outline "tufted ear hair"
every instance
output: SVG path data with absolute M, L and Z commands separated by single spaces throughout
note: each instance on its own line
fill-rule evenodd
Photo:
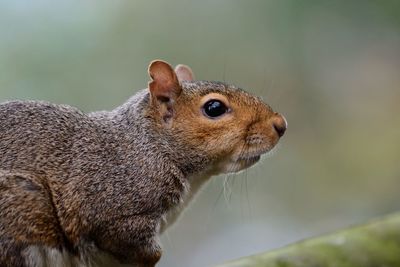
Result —
M 194 75 L 190 67 L 186 65 L 180 64 L 175 67 L 175 72 L 178 78 L 179 82 L 184 81 L 193 81 L 194 79 Z
M 167 102 L 172 103 L 180 94 L 182 90 L 177 76 L 175 72 L 171 66 L 167 62 L 159 60 L 155 60 L 150 63 L 148 69 L 148 73 L 152 79 L 149 83 L 149 89 L 153 100 L 161 102 Z

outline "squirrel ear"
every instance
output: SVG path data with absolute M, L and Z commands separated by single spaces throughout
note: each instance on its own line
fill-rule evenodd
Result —
M 179 81 L 193 81 L 194 79 L 194 75 L 190 67 L 186 65 L 185 65 L 180 64 L 175 67 L 175 71 Z
M 149 89 L 151 93 L 152 97 L 162 102 L 168 102 L 175 99 L 179 96 L 181 92 L 181 88 L 176 74 L 171 66 L 167 62 L 159 60 L 155 60 L 150 63 L 148 69 L 148 73 L 152 79 L 149 83 Z

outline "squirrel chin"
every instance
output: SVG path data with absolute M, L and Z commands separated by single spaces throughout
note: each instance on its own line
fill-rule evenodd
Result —
M 261 160 L 261 156 L 271 154 L 275 147 L 275 144 L 267 144 L 266 146 L 256 149 L 252 148 L 247 151 L 242 151 L 238 155 L 234 155 L 225 161 L 221 161 L 218 165 L 219 172 L 225 174 L 232 173 L 236 173 L 244 170 L 254 165 Z
M 261 156 L 260 154 L 259 156 L 257 156 L 246 158 L 240 158 L 234 161 L 230 161 L 226 163 L 223 165 L 221 173 L 227 174 L 230 173 L 236 173 L 244 170 L 254 165 L 260 160 Z
M 236 173 L 246 169 L 256 164 L 261 158 L 261 153 L 260 155 L 256 155 L 248 157 L 230 158 L 227 160 L 219 162 L 214 170 L 213 175 L 223 174 Z

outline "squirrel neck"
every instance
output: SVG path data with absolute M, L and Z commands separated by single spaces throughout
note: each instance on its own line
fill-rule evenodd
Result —
M 204 154 L 199 153 L 198 149 L 192 147 L 184 142 L 185 137 L 173 132 L 168 128 L 164 127 L 153 117 L 148 115 L 150 96 L 147 88 L 137 93 L 120 106 L 111 111 L 106 111 L 96 112 L 89 114 L 90 117 L 98 119 L 103 122 L 108 122 L 106 127 L 116 130 L 116 134 L 121 136 L 127 146 L 146 147 L 150 149 L 150 153 L 166 160 L 175 167 L 179 169 L 185 177 L 198 176 L 208 173 L 207 166 L 209 166 L 209 160 Z M 123 151 L 126 153 L 135 153 L 138 151 Z
M 129 159 L 137 160 L 139 154 L 143 161 L 151 162 L 151 164 L 145 164 L 140 168 L 146 168 L 148 173 L 152 173 L 158 176 L 167 173 L 177 179 L 175 183 L 179 192 L 179 201 L 173 209 L 168 209 L 161 226 L 161 233 L 178 218 L 182 210 L 192 199 L 213 174 L 210 167 L 210 159 L 204 154 L 194 147 L 190 147 L 185 141 L 185 137 L 179 135 L 182 133 L 175 133 L 167 127 L 163 127 L 160 123 L 155 120 L 154 116 L 148 115 L 150 96 L 147 90 L 143 90 L 129 99 L 124 104 L 109 112 L 98 112 L 89 114 L 89 116 L 100 122 L 104 122 L 108 132 L 112 128 L 112 134 L 118 136 L 118 140 L 124 140 L 118 147 L 121 151 L 119 154 L 128 155 Z M 125 162 L 124 165 L 129 167 L 129 162 Z

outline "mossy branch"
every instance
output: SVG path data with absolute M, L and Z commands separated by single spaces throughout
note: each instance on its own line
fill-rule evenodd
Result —
M 310 239 L 290 245 L 281 249 L 257 255 L 247 257 L 218 266 L 221 267 L 307 267 L 374 267 L 378 266 L 393 267 L 400 267 L 400 214 L 395 214 L 372 222 L 368 224 L 347 229 L 328 235 Z

